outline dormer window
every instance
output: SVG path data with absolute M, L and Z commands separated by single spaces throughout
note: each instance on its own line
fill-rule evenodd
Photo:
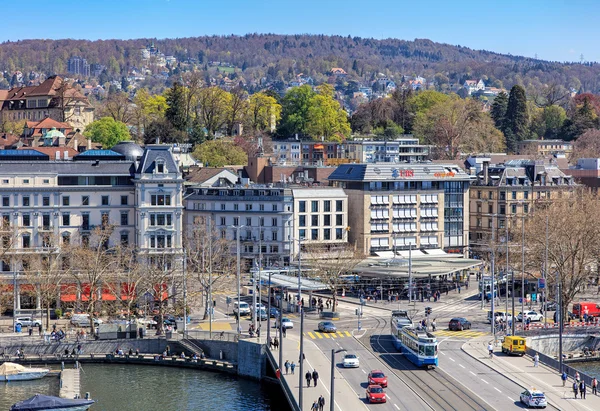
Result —
M 166 169 L 164 160 L 160 159 L 157 159 L 155 165 L 156 167 L 155 172 L 158 173 L 162 174 L 166 173 Z

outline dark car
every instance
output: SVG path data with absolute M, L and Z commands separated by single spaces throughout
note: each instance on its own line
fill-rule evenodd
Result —
M 177 329 L 176 320 L 174 316 L 172 315 L 163 315 L 163 324 L 166 325 L 170 325 Z M 153 320 L 158 323 L 160 317 L 157 315 L 153 317 Z
M 469 322 L 466 318 L 458 317 L 456 318 L 452 318 L 449 322 L 448 329 L 452 331 L 457 330 L 455 331 L 460 331 L 468 329 L 471 329 L 471 322 Z
M 557 307 L 557 303 L 552 301 L 545 303 L 542 307 L 542 311 L 556 311 Z
M 279 310 L 275 307 L 271 307 L 269 313 L 270 317 L 273 318 L 279 318 Z

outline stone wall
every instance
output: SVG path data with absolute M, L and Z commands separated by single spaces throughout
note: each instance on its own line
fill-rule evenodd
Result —
M 250 341 L 240 340 L 238 344 L 238 375 L 259 380 L 266 374 L 266 347 L 262 344 Z
M 534 350 L 552 357 L 558 356 L 559 348 L 559 334 L 551 334 L 553 335 L 548 335 L 532 337 L 527 338 L 527 345 Z M 595 337 L 587 335 L 563 335 L 563 352 L 580 351 L 584 347 L 597 344 Z

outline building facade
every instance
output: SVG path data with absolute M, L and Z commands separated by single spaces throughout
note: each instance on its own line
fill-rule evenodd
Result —
M 573 142 L 561 140 L 524 140 L 517 143 L 517 153 L 523 155 L 533 155 L 545 157 L 550 155 L 557 156 L 570 157 L 573 151 Z
M 386 162 L 390 163 L 409 162 L 417 162 L 426 160 L 429 155 L 429 146 L 421 145 L 417 138 L 407 137 L 397 139 L 384 141 L 385 140 L 356 140 L 347 142 L 345 156 L 350 162 L 365 163 L 371 163 Z
M 464 253 L 468 244 L 468 197 L 470 178 L 461 168 L 453 164 L 416 163 L 400 166 L 388 163 L 379 164 L 341 164 L 330 176 L 329 180 L 332 185 L 343 188 L 348 197 L 349 242 L 354 243 L 366 255 L 388 254 L 397 250 L 438 249 L 453 253 Z

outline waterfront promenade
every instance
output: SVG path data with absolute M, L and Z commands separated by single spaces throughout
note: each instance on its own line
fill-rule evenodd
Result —
M 558 371 L 540 363 L 538 367 L 534 367 L 533 359 L 529 356 L 508 356 L 501 353 L 499 347 L 496 348 L 493 359 L 489 358 L 487 347 L 490 339 L 489 335 L 467 341 L 462 347 L 463 351 L 489 367 L 491 372 L 498 372 L 522 387 L 527 388 L 535 388 L 544 392 L 550 404 L 563 411 L 580 410 L 591 411 L 600 410 L 600 396 L 596 396 L 591 393 L 591 386 L 588 386 L 586 399 L 575 399 L 572 389 L 573 379 L 571 374 L 564 388 Z M 518 398 L 518 393 L 513 393 L 514 398 Z

